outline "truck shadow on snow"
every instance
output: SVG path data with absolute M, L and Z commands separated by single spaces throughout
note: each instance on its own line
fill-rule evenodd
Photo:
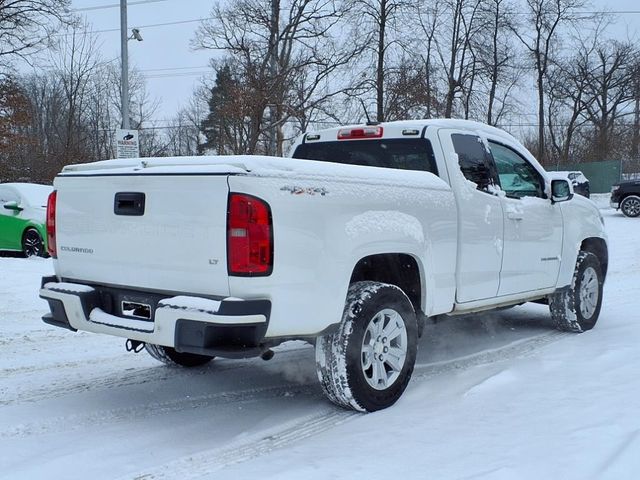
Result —
M 264 361 L 258 358 L 242 360 L 215 359 L 209 366 L 188 370 L 158 366 L 157 372 L 172 373 L 163 377 L 163 382 L 179 382 L 184 391 L 191 390 L 188 394 L 193 396 L 219 394 L 233 397 L 237 400 L 245 400 L 249 403 L 266 398 L 283 398 L 289 403 L 297 397 L 316 397 L 317 402 L 325 404 L 316 376 L 314 351 L 311 345 L 301 342 L 289 342 L 276 348 L 276 353 L 272 360 Z M 529 304 L 505 310 L 449 317 L 436 323 L 427 324 L 418 345 L 418 354 L 416 363 L 423 366 L 432 363 L 445 362 L 490 350 L 498 349 L 514 343 L 552 331 L 554 327 L 546 306 Z
M 91 396 L 92 402 L 101 409 L 117 408 L 152 417 L 163 412 L 198 409 L 221 409 L 212 415 L 217 418 L 221 415 L 241 406 L 244 412 L 264 410 L 266 402 L 275 409 L 292 408 L 302 413 L 332 406 L 324 399 L 315 371 L 315 356 L 313 347 L 303 342 L 289 342 L 276 348 L 276 353 L 272 360 L 266 361 L 257 358 L 241 360 L 216 359 L 207 366 L 188 369 L 163 366 L 136 365 L 137 357 L 131 354 L 131 364 L 124 370 L 113 371 L 104 378 L 93 380 L 91 384 L 78 385 L 75 389 L 72 381 L 65 385 L 66 393 L 56 392 L 60 395 L 77 394 Z M 553 327 L 546 306 L 529 304 L 507 310 L 451 317 L 434 324 L 428 324 L 419 343 L 416 364 L 423 367 L 433 364 L 452 361 L 482 352 L 498 349 L 552 331 Z

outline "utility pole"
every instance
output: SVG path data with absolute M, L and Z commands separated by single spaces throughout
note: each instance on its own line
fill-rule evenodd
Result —
M 122 86 L 121 91 L 121 102 L 122 124 L 122 129 L 126 130 L 130 130 L 129 111 L 129 90 L 128 67 L 128 37 L 127 14 L 127 0 L 120 0 L 121 39 L 121 82 Z
M 276 156 L 278 150 L 277 145 L 278 140 L 276 123 L 279 119 L 277 117 L 277 107 L 276 103 L 281 97 L 275 94 L 275 90 L 279 90 L 280 86 L 276 82 L 276 78 L 278 71 L 278 51 L 280 0 L 271 0 L 271 17 L 269 47 L 269 67 L 271 91 L 269 110 L 269 120 L 270 124 L 269 133 L 269 147 L 268 154 Z

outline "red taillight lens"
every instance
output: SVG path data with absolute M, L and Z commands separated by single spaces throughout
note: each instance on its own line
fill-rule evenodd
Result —
M 47 246 L 47 251 L 52 258 L 57 258 L 56 233 L 56 213 L 57 191 L 53 191 L 49 196 L 47 201 L 46 222 Z
M 251 276 L 269 275 L 273 267 L 273 239 L 271 211 L 268 204 L 260 199 L 246 194 L 231 193 L 229 197 L 227 220 L 227 240 L 228 270 L 230 275 Z
M 383 127 L 379 126 L 368 126 L 364 127 L 350 128 L 339 129 L 337 137 L 338 140 L 347 139 L 379 138 L 383 137 Z

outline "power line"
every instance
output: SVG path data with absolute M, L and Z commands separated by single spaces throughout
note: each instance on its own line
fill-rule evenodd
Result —
M 108 4 L 89 7 L 75 8 L 70 10 L 76 12 L 85 11 L 89 11 L 105 9 L 120 7 L 120 3 L 116 4 Z M 145 4 L 152 3 L 157 3 L 166 1 L 168 0 L 138 0 L 136 1 L 132 1 L 127 3 L 128 6 Z
M 151 79 L 172 78 L 181 77 L 198 76 L 208 74 L 212 71 L 197 71 L 195 72 L 184 72 L 170 73 L 160 74 L 142 75 L 146 79 Z
M 206 17 L 177 21 L 153 24 L 141 25 L 133 25 L 137 28 L 152 28 L 185 24 L 200 22 L 209 19 Z M 88 30 L 81 32 L 76 32 L 62 33 L 51 35 L 54 36 L 60 36 L 81 35 L 94 35 L 100 33 L 107 33 L 120 32 L 120 28 L 112 28 L 110 29 L 92 30 Z M 165 0 L 153 0 L 156 1 L 167 1 Z
M 174 67 L 156 68 L 140 70 L 140 71 L 149 72 L 156 71 L 185 70 L 196 69 L 209 68 L 209 66 L 207 65 L 200 65 L 202 66 L 182 67 Z
M 178 25 L 201 22 L 210 19 L 210 17 L 202 17 L 177 21 L 143 25 L 134 25 L 138 28 L 153 28 Z M 640 10 L 620 10 L 616 11 L 576 11 L 575 14 L 590 15 L 602 15 L 606 14 L 623 15 L 627 15 L 640 14 Z M 106 33 L 119 32 L 120 28 L 112 28 L 110 29 L 93 30 L 75 33 L 78 35 L 91 35 L 101 33 Z M 155 3 L 169 0 L 141 0 L 137 2 L 132 2 L 128 4 L 130 5 L 148 3 Z M 101 8 L 109 8 L 120 5 L 113 4 L 96 7 L 88 7 L 85 9 L 78 9 L 75 11 L 84 10 L 91 10 Z M 511 12 L 512 15 L 527 15 L 531 12 Z M 56 34 L 58 36 L 73 35 L 71 33 Z

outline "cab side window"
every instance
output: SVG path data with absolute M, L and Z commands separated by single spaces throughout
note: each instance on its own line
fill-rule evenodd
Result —
M 490 147 L 498 173 L 501 187 L 505 192 L 507 197 L 514 198 L 521 198 L 527 196 L 545 198 L 544 189 L 544 180 L 538 171 L 524 158 L 514 150 L 506 146 L 495 142 L 489 141 Z
M 459 165 L 462 172 L 466 179 L 477 184 L 477 190 L 488 191 L 490 185 L 497 185 L 497 180 L 490 156 L 487 151 L 483 142 L 478 136 L 467 134 L 452 134 L 451 136 L 454 149 L 458 157 Z

